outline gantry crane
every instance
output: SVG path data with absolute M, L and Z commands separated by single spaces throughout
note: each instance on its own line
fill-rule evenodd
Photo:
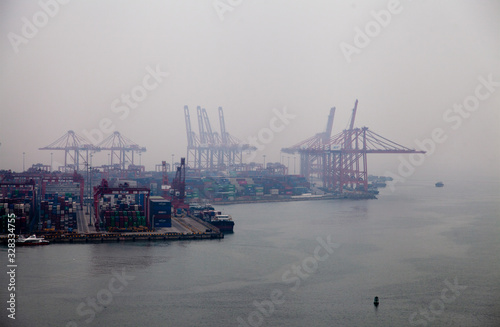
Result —
M 185 120 L 188 144 L 187 151 L 187 164 L 191 169 L 208 170 L 223 170 L 231 166 L 241 165 L 243 160 L 243 151 L 255 151 L 256 147 L 245 144 L 241 141 L 227 132 L 222 107 L 218 108 L 220 127 L 220 135 L 213 130 L 206 109 L 199 106 L 197 108 L 197 115 L 199 135 L 193 132 L 191 124 L 189 110 L 188 106 L 184 106 Z
M 87 165 L 89 161 L 89 153 L 97 151 L 97 147 L 85 138 L 77 134 L 70 129 L 66 134 L 47 146 L 39 149 L 39 150 L 64 151 L 64 166 L 58 168 L 69 172 L 74 170 L 78 171 L 84 169 L 85 165 Z
M 337 134 L 326 139 L 326 134 L 318 134 L 281 151 L 288 153 L 299 153 L 301 157 L 301 174 L 308 178 L 315 173 L 322 179 L 323 187 L 331 191 L 342 193 L 348 187 L 353 190 L 360 190 L 367 191 L 368 187 L 367 170 L 367 154 L 410 153 L 426 153 L 423 151 L 419 151 L 403 146 L 384 137 L 372 131 L 368 127 L 354 128 L 355 120 L 357 111 L 358 101 L 356 100 L 350 119 L 348 128 Z M 331 132 L 331 127 L 333 123 L 334 108 L 331 109 L 326 132 Z

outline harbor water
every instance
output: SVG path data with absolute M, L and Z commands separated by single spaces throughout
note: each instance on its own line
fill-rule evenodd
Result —
M 16 249 L 15 299 L 16 305 L 15 320 L 9 319 L 7 309 L 9 276 L 5 273 L 0 274 L 1 297 L 5 307 L 0 318 L 0 326 L 46 327 L 63 326 L 117 326 L 407 326 L 500 326 L 500 188 L 498 183 L 480 183 L 446 180 L 444 188 L 436 188 L 433 181 L 407 181 L 394 189 L 382 188 L 377 200 L 340 200 L 242 204 L 215 207 L 234 218 L 236 231 L 220 240 L 133 242 L 95 244 L 53 244 L 45 247 Z M 0 252 L 5 272 L 7 262 L 7 247 L 1 247 Z M 376 308 L 373 304 L 376 295 L 381 302 Z

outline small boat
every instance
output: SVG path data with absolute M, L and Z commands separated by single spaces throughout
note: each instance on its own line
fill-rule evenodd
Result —
M 375 296 L 374 301 L 374 305 L 377 307 L 379 304 L 379 300 L 378 296 Z
M 438 182 L 434 185 L 437 187 L 443 187 L 444 185 L 444 183 L 442 182 Z
M 20 236 L 19 237 L 16 241 L 16 246 L 33 246 L 48 245 L 50 241 L 45 240 L 42 236 L 42 238 L 36 237 L 36 235 L 32 235 L 27 238 Z

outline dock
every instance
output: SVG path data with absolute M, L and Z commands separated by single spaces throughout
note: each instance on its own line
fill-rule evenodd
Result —
M 85 243 L 124 242 L 128 241 L 132 242 L 139 241 L 163 241 L 186 240 L 217 239 L 223 239 L 224 235 L 214 226 L 202 220 L 195 217 L 186 216 L 184 217 L 172 217 L 172 227 L 158 229 L 152 232 L 128 232 L 124 233 L 108 232 L 95 232 L 95 228 L 86 224 L 80 224 L 79 232 L 72 233 L 56 234 L 51 234 L 37 233 L 37 235 L 42 236 L 51 243 L 71 243 L 78 244 Z M 7 244 L 8 240 L 7 235 L 0 235 L 0 244 Z M 85 212 L 79 219 L 80 221 L 86 218 Z M 80 232 L 83 230 L 87 232 Z

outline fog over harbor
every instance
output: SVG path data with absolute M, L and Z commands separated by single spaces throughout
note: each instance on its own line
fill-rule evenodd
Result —
M 429 154 L 415 168 L 411 178 L 450 179 L 500 178 L 500 64 L 500 2 L 445 1 L 433 2 L 409 1 L 251 1 L 22 1 L 7 0 L 0 3 L 0 106 L 0 169 L 22 170 L 24 152 L 26 168 L 36 163 L 50 164 L 50 151 L 38 151 L 70 130 L 97 141 L 116 130 L 147 149 L 140 160 L 150 170 L 163 160 L 185 156 L 187 143 L 183 107 L 190 106 L 193 129 L 197 129 L 195 110 L 198 105 L 206 108 L 214 129 L 219 129 L 217 107 L 223 106 L 228 132 L 246 142 L 269 126 L 277 111 L 294 117 L 256 154 L 254 161 L 280 162 L 280 150 L 324 130 L 330 107 L 337 107 L 333 133 L 346 129 L 355 100 L 359 100 L 355 127 L 366 126 L 384 137 L 411 148 L 425 147 Z M 369 174 L 398 173 L 402 159 L 409 160 L 408 155 L 369 155 Z M 94 156 L 94 165 L 106 164 L 107 156 L 99 153 Z M 54 151 L 53 161 L 63 163 L 62 153 Z M 136 91 L 142 85 L 147 92 Z
M 470 326 L 499 327 L 500 319 L 500 2 L 496 0 L 471 1 L 351 0 L 0 0 L 0 256 L 5 268 L 0 274 L 1 327 L 103 326 L 114 327 L 159 326 Z M 77 146 L 67 141 L 75 135 Z

